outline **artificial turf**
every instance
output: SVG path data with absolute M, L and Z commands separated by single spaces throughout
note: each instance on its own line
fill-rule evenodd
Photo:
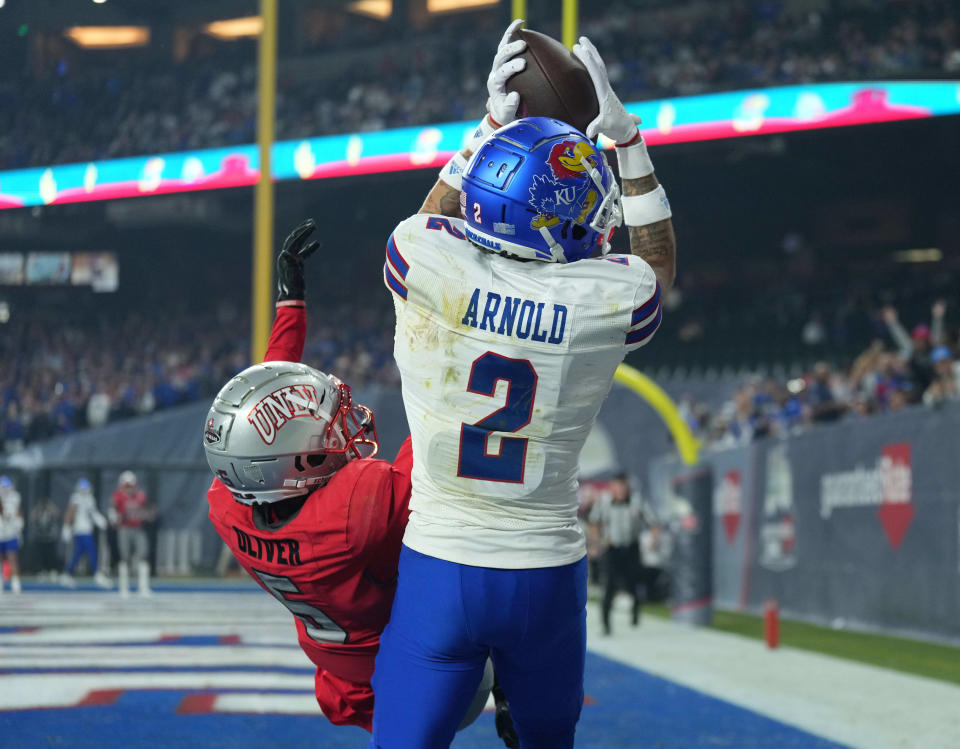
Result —
M 780 619 L 780 643 L 785 646 L 812 651 L 939 680 L 960 684 L 960 648 L 926 641 L 886 635 L 828 628 L 807 623 Z M 712 627 L 717 630 L 757 639 L 764 639 L 763 617 L 744 613 L 715 610 Z M 662 605 L 649 605 L 644 607 L 644 613 L 669 618 L 669 608 Z

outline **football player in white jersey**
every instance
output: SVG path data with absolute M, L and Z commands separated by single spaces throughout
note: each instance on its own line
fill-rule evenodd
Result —
M 104 531 L 107 526 L 106 518 L 99 511 L 90 481 L 83 476 L 77 480 L 74 491 L 70 497 L 64 519 L 62 538 L 67 544 L 72 537 L 74 544 L 74 550 L 70 561 L 60 579 L 61 585 L 72 588 L 76 585 L 73 575 L 75 569 L 81 557 L 85 555 L 95 582 L 99 587 L 106 588 L 111 587 L 110 579 L 98 567 L 98 549 L 96 539 L 96 527 Z
M 20 534 L 23 528 L 23 519 L 21 505 L 21 497 L 15 488 L 11 479 L 4 474 L 0 479 L 0 559 L 6 560 L 10 567 L 11 591 L 18 595 L 21 591 L 21 583 L 19 575 L 18 559 L 19 543 Z M 3 579 L 0 575 L 0 593 L 3 589 Z
M 503 89 L 507 77 L 522 68 L 523 42 L 509 42 L 512 25 L 501 43 L 488 84 L 490 116 L 479 126 L 476 139 L 446 167 L 419 214 L 401 222 L 388 240 L 384 275 L 396 308 L 395 350 L 414 453 L 409 521 L 400 558 L 399 581 L 391 619 L 382 638 L 373 681 L 376 695 L 372 747 L 425 749 L 448 746 L 490 655 L 509 699 L 521 747 L 570 748 L 583 699 L 586 585 L 585 539 L 577 520 L 577 458 L 625 353 L 648 343 L 661 321 L 661 294 L 671 287 L 675 273 L 675 244 L 669 206 L 636 125 L 612 90 L 600 55 L 585 37 L 573 48 L 593 78 L 601 110 L 584 135 L 569 125 L 542 117 L 514 121 L 518 100 Z M 600 133 L 615 142 L 625 197 L 593 140 Z M 631 255 L 608 255 L 611 231 L 621 222 L 621 210 L 629 227 Z

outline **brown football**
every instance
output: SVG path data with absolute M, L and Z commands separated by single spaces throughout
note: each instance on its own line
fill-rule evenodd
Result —
M 508 79 L 506 86 L 508 92 L 517 91 L 520 96 L 519 117 L 532 116 L 552 117 L 572 125 L 584 132 L 587 126 L 599 114 L 599 105 L 591 79 L 585 67 L 569 48 L 545 34 L 521 28 L 514 37 L 518 36 L 526 41 L 528 47 L 522 55 L 527 61 L 526 69 Z

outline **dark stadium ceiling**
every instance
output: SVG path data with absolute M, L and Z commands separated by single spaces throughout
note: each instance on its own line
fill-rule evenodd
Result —
M 13 30 L 25 24 L 37 29 L 49 30 L 75 25 L 165 24 L 202 22 L 256 14 L 259 3 L 255 0 L 172 0 L 161 2 L 157 0 L 109 0 L 97 4 L 89 0 L 6 0 L 0 11 L 0 31 Z M 282 0 L 281 10 L 288 6 L 307 7 L 342 7 L 348 4 L 347 0 Z

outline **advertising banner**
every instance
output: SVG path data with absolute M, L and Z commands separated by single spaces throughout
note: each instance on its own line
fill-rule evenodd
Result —
M 671 612 L 674 619 L 701 626 L 709 625 L 712 621 L 713 604 L 713 553 L 712 472 L 709 466 L 699 466 L 689 470 L 673 479 L 674 498 L 673 503 L 674 512 L 671 524 L 674 538 L 673 556 L 670 566 L 671 591 L 670 596 Z
M 960 637 L 960 571 L 958 567 L 958 533 L 960 529 L 960 465 L 956 435 L 960 426 L 960 412 L 953 410 L 936 412 L 918 410 L 823 428 L 780 444 L 757 447 L 763 454 L 764 511 L 759 519 L 758 549 L 748 598 L 751 608 L 761 606 L 765 598 L 776 598 L 784 611 L 813 615 L 836 626 L 871 625 Z
M 626 110 L 643 118 L 642 134 L 650 145 L 658 145 L 937 117 L 960 113 L 960 81 L 873 81 L 818 83 L 697 95 L 626 103 Z M 259 154 L 254 143 L 228 147 L 140 156 L 127 158 L 0 171 L 0 209 L 92 201 L 255 185 L 260 173 Z M 317 179 L 440 167 L 473 135 L 474 121 L 430 124 L 416 127 L 331 135 L 274 142 L 271 159 L 274 180 Z M 614 143 L 605 139 L 600 144 L 611 149 Z
M 713 513 L 715 520 L 713 560 L 715 599 L 718 607 L 760 611 L 768 598 L 777 600 L 784 615 L 817 621 L 837 627 L 874 628 L 952 638 L 960 637 L 960 476 L 960 408 L 955 406 L 936 411 L 920 409 L 820 427 L 786 440 L 767 440 L 730 450 L 703 453 L 703 461 L 714 472 Z M 678 460 L 667 457 L 651 464 L 650 483 L 661 486 L 684 471 Z

